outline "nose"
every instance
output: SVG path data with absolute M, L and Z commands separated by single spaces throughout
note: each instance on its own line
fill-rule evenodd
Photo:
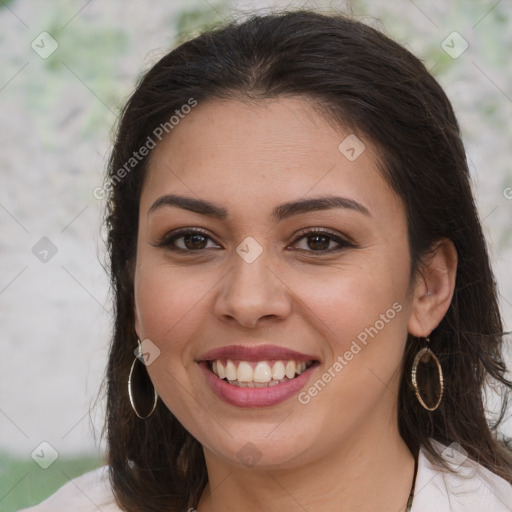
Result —
M 232 267 L 221 281 L 223 285 L 215 303 L 214 311 L 217 317 L 228 322 L 235 322 L 245 327 L 252 328 L 263 322 L 267 322 L 283 320 L 289 315 L 292 308 L 290 300 L 289 288 L 278 274 L 277 264 L 263 252 L 257 259 L 249 263 L 235 252 L 232 258 Z

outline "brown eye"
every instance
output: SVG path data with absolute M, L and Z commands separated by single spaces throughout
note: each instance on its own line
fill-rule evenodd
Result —
M 184 244 L 186 248 L 191 250 L 204 249 L 205 247 L 205 242 L 208 237 L 198 234 L 188 234 L 178 238 L 183 238 Z
M 338 251 L 348 247 L 355 247 L 355 245 L 340 237 L 324 230 L 311 230 L 302 233 L 300 237 L 296 239 L 295 244 L 304 239 L 305 241 L 305 247 L 299 247 L 300 250 L 316 253 L 329 253 Z M 334 248 L 332 247 L 331 243 L 335 244 Z
M 208 247 L 208 241 L 213 242 L 209 236 L 201 231 L 188 229 L 175 232 L 170 235 L 165 236 L 161 241 L 155 245 L 159 247 L 164 247 L 171 250 L 186 252 L 199 252 L 212 246 Z M 218 244 L 213 247 L 219 248 Z
M 202 252 L 206 249 L 217 248 L 222 248 L 215 244 L 209 235 L 201 231 L 187 229 L 172 233 L 164 237 L 156 246 L 161 247 L 175 251 L 188 252 Z M 352 243 L 347 241 L 339 236 L 323 230 L 310 230 L 302 233 L 300 237 L 294 242 L 295 246 L 300 240 L 305 240 L 305 247 L 299 247 L 299 250 L 312 253 L 317 253 L 322 254 L 334 252 L 350 247 L 357 247 Z M 213 245 L 207 246 L 210 241 Z
M 312 235 L 314 236 L 309 236 L 307 237 L 308 241 L 308 245 L 311 249 L 318 250 L 326 250 L 328 247 L 330 243 L 330 237 L 323 235 Z

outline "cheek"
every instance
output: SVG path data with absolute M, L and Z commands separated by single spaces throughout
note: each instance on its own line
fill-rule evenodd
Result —
M 401 362 L 407 334 L 407 280 L 399 269 L 392 266 L 379 264 L 373 268 L 368 265 L 325 281 L 322 287 L 309 287 L 309 303 L 318 321 L 315 327 L 317 331 L 321 329 L 330 346 L 332 359 L 326 361 L 325 366 L 302 396 L 303 403 L 307 403 L 308 416 L 321 419 L 326 436 L 337 436 L 340 430 L 352 428 L 359 418 L 363 418 L 384 399 L 384 403 L 394 400 Z
M 136 268 L 135 281 L 135 305 L 140 331 L 140 335 L 150 339 L 156 344 L 165 348 L 166 344 L 172 343 L 175 347 L 181 339 L 185 339 L 198 315 L 205 314 L 203 310 L 208 292 L 214 285 L 214 279 L 206 276 L 204 272 L 200 274 L 186 267 L 170 267 L 160 263 L 153 265 L 149 262 Z
M 195 275 L 184 267 L 171 267 L 158 263 L 152 264 L 146 260 L 143 264 L 137 267 L 135 277 L 135 300 L 138 322 L 138 332 L 140 339 L 148 339 L 157 346 L 160 351 L 159 355 L 147 369 L 157 393 L 170 410 L 179 418 L 182 423 L 190 426 L 190 404 L 180 390 L 190 387 L 188 372 L 192 363 L 189 353 L 191 342 L 196 336 L 198 326 L 207 313 L 205 309 L 207 291 L 211 289 L 214 281 Z
M 365 264 L 347 266 L 327 275 L 309 276 L 303 273 L 296 281 L 293 291 L 306 305 L 311 312 L 325 328 L 326 335 L 331 340 L 336 339 L 339 344 L 337 352 L 368 327 L 376 323 L 379 330 L 403 331 L 406 322 L 404 314 L 400 315 L 398 310 L 405 311 L 407 283 L 402 271 L 390 262 L 376 260 Z M 381 328 L 385 322 L 385 329 Z

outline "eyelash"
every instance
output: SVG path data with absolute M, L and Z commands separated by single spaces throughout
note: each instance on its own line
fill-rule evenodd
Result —
M 299 250 L 315 254 L 322 255 L 340 251 L 347 248 L 356 248 L 355 244 L 323 228 L 315 228 L 302 231 L 297 235 L 297 237 L 292 244 L 296 243 L 301 239 L 316 235 L 323 235 L 340 245 L 338 248 L 318 251 L 299 249 Z M 170 250 L 183 253 L 200 253 L 205 251 L 207 249 L 202 249 L 194 250 L 178 248 L 173 245 L 175 241 L 187 235 L 193 235 L 198 234 L 203 236 L 208 239 L 212 240 L 210 236 L 205 232 L 199 229 L 193 229 L 185 228 L 173 233 L 173 234 L 164 236 L 155 246 L 158 247 L 164 247 Z

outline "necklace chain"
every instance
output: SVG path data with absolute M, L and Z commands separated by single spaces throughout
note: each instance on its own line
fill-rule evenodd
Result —
M 415 457 L 415 463 L 413 479 L 408 501 L 407 504 L 406 512 L 411 512 L 414 495 L 415 485 L 418 466 L 418 457 Z

